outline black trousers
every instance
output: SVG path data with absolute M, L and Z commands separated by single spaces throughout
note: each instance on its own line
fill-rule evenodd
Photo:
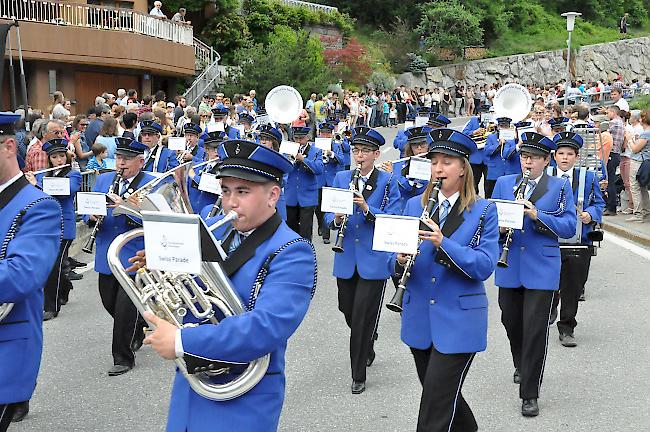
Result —
M 478 195 L 479 192 L 479 184 L 482 177 L 487 176 L 487 166 L 482 163 L 480 164 L 471 164 L 471 166 L 473 173 L 475 190 Z M 484 189 L 485 191 L 488 185 L 484 184 Z M 492 188 L 495 186 L 493 184 Z M 487 178 L 486 181 L 487 184 Z
M 620 154 L 611 152 L 606 166 L 607 172 L 607 177 L 608 181 L 607 192 L 606 209 L 610 210 L 611 212 L 616 213 L 617 201 L 618 195 L 616 189 L 615 183 L 616 177 L 616 170 L 620 163 Z
M 322 232 L 322 238 L 329 240 L 330 238 L 330 231 L 329 227 L 325 222 L 324 218 L 324 214 L 321 210 L 322 198 L 322 187 L 319 191 L 319 204 L 315 209 L 315 213 L 318 226 L 318 230 Z
M 15 404 L 0 404 L 0 432 L 6 432 L 11 422 L 15 409 Z
M 472 411 L 461 393 L 463 384 L 476 353 L 443 354 L 431 347 L 426 350 L 422 350 L 411 348 L 420 382 L 423 388 L 419 411 L 417 428 L 417 432 L 446 432 L 450 431 L 463 432 L 471 432 L 476 431 L 478 427 Z
M 139 314 L 137 310 L 124 290 L 113 275 L 107 275 L 99 273 L 99 291 L 102 303 L 106 311 L 113 317 L 112 350 L 113 359 L 115 365 L 133 366 L 135 363 L 135 354 L 132 350 L 131 346 L 134 340 L 141 338 L 143 332 L 142 327 L 138 324 Z
M 484 182 L 485 196 L 486 199 L 488 199 L 492 196 L 496 183 L 497 180 L 489 180 L 486 178 Z
M 554 296 L 553 309 L 556 310 L 561 299 L 560 318 L 557 324 L 558 330 L 560 334 L 564 334 L 573 335 L 577 323 L 576 318 L 580 296 L 584 290 L 588 275 L 592 253 L 590 248 L 573 249 L 561 248 L 561 257 L 562 261 L 560 279 L 560 290 L 559 295 Z
M 502 313 L 501 320 L 506 330 L 509 341 L 514 364 L 519 371 L 521 380 L 520 387 L 520 398 L 525 399 L 538 398 L 545 364 L 548 339 L 549 319 L 555 291 L 526 289 L 521 287 L 519 288 L 499 288 L 499 303 Z
M 374 336 L 376 332 L 380 316 L 386 281 L 382 280 L 363 280 L 356 271 L 351 279 L 345 279 L 337 278 L 339 310 L 343 313 L 347 324 L 351 331 L 350 336 L 350 355 L 352 379 L 355 381 L 366 382 L 366 363 L 374 342 Z
M 286 206 L 287 218 L 287 225 L 302 237 L 310 240 L 312 239 L 313 223 L 314 214 L 316 206 L 303 207 L 293 206 Z
M 67 299 L 70 289 L 71 283 L 63 269 L 63 264 L 67 257 L 67 253 L 72 240 L 63 240 L 60 245 L 59 252 L 53 268 L 50 273 L 44 287 L 44 311 L 58 313 L 61 307 L 61 298 Z

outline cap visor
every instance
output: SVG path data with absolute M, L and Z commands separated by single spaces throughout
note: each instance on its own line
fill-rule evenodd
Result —
M 465 158 L 465 155 L 461 153 L 445 148 L 433 148 L 435 149 L 430 149 L 428 153 L 427 152 L 427 157 L 430 158 L 435 154 L 438 153 L 460 158 Z
M 219 171 L 217 175 L 218 178 L 229 177 L 237 178 L 257 183 L 266 183 L 274 180 L 273 179 L 247 171 L 242 170 L 233 168 L 226 168 Z

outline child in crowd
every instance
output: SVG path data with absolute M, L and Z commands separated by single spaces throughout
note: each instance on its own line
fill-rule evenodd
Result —
M 390 127 L 397 127 L 397 112 L 396 105 L 395 103 L 391 103 L 391 105 L 389 115 L 389 119 Z
M 386 127 L 390 126 L 389 123 L 389 118 L 390 106 L 388 101 L 384 99 L 383 103 L 382 118 L 382 126 Z
M 108 156 L 108 151 L 106 146 L 99 143 L 95 143 L 91 149 L 93 153 L 93 157 L 89 161 L 86 167 L 87 170 L 97 170 L 108 169 L 107 164 L 104 159 Z

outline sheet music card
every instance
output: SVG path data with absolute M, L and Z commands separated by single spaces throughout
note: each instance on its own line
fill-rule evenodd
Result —
M 427 124 L 430 117 L 418 116 L 415 118 L 415 127 L 423 126 Z
M 420 222 L 419 218 L 406 216 L 386 215 L 376 215 L 373 242 L 373 250 L 395 253 L 404 253 L 413 254 L 417 253 L 418 247 L 418 233 Z
M 70 179 L 66 177 L 43 177 L 43 192 L 51 196 L 66 196 L 70 195 Z
M 506 228 L 522 229 L 523 225 L 524 211 L 524 205 L 513 201 L 506 200 L 493 199 L 490 200 L 496 203 L 498 215 L 498 223 L 499 227 Z
M 315 147 L 324 151 L 328 151 L 332 150 L 332 139 L 330 138 L 315 138 Z
M 326 187 L 322 187 L 322 196 L 321 211 L 324 212 L 339 214 L 345 214 L 349 215 L 353 214 L 353 191 L 346 189 L 342 189 Z
M 428 181 L 431 177 L 431 161 L 428 159 L 417 157 L 411 157 L 409 164 L 408 178 Z
M 220 184 L 220 180 L 213 174 L 207 172 L 201 174 L 201 176 L 198 189 L 202 191 L 212 193 L 220 196 L 222 192 Z
M 281 143 L 279 150 L 279 153 L 284 154 L 290 155 L 294 157 L 296 156 L 300 148 L 300 144 L 296 142 L 284 140 Z
M 500 129 L 499 132 L 499 138 L 501 138 L 505 140 L 514 140 L 516 136 L 515 129 L 510 128 L 512 129 Z
M 144 242 L 147 261 L 147 268 L 155 270 L 195 274 L 201 274 L 201 265 L 200 216 L 191 214 L 171 214 L 167 213 L 143 211 Z
M 77 214 L 86 215 L 97 215 L 106 216 L 107 210 L 106 196 L 104 193 L 94 192 L 79 192 L 76 194 Z
M 168 137 L 168 146 L 169 150 L 176 151 L 182 151 L 186 150 L 186 141 L 185 137 Z
M 405 131 L 409 129 L 410 128 L 414 127 L 414 122 L 412 121 L 405 121 L 404 124 L 404 129 Z

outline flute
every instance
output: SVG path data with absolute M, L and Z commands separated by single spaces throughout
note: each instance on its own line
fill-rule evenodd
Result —
M 71 166 L 70 164 L 66 164 L 61 166 L 44 169 L 33 172 L 31 173 L 34 175 L 42 174 L 45 173 L 62 169 Z

